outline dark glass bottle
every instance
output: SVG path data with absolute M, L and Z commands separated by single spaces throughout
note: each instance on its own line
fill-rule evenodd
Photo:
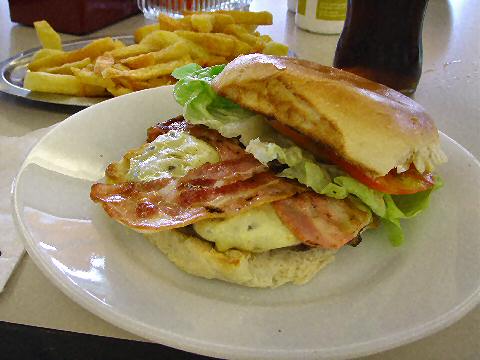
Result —
M 335 52 L 334 66 L 386 85 L 405 94 L 410 94 L 414 92 L 420 79 L 422 66 L 422 24 L 428 0 L 348 0 L 346 21 Z

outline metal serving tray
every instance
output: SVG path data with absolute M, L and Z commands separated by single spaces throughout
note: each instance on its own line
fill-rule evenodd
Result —
M 23 87 L 23 82 L 26 71 L 26 67 L 35 53 L 41 47 L 37 47 L 20 53 L 0 63 L 0 70 L 1 74 L 0 83 L 0 91 L 31 100 L 50 103 L 87 107 L 95 104 L 107 99 L 106 97 L 79 97 L 49 93 L 33 92 Z M 93 40 L 106 36 L 99 36 L 64 42 L 62 47 L 66 51 L 71 51 L 83 47 Z M 112 38 L 120 40 L 129 45 L 134 43 L 134 38 L 130 35 L 125 35 L 121 36 L 112 36 Z

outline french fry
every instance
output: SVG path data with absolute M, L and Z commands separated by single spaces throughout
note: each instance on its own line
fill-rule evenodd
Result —
M 240 25 L 236 24 L 232 24 L 225 27 L 224 31 L 226 34 L 230 34 L 235 36 L 240 40 L 248 44 L 253 48 L 253 52 L 260 52 L 264 49 L 265 44 L 262 39 L 249 33 L 245 28 Z
M 114 39 L 113 41 L 114 45 L 114 49 L 117 49 L 122 48 L 126 46 L 122 41 L 118 39 Z
M 116 48 L 116 44 L 114 40 L 110 37 L 104 37 L 106 38 L 101 38 L 93 41 L 84 47 L 80 49 L 67 53 L 69 60 L 78 60 L 83 58 L 88 57 L 93 60 L 108 51 L 110 51 Z
M 124 78 L 120 77 L 115 79 L 115 82 L 122 87 L 135 91 L 143 90 L 144 89 L 168 85 L 175 83 L 177 79 L 175 79 L 169 75 L 165 75 L 157 78 L 146 80 L 133 80 L 128 78 Z
M 115 59 L 121 59 L 139 55 L 142 54 L 147 53 L 152 50 L 148 46 L 140 44 L 136 44 L 132 45 L 126 46 L 122 48 L 117 48 L 109 52 L 110 55 Z
M 179 44 L 180 43 L 182 43 L 188 47 L 189 54 L 196 63 L 201 64 L 197 61 L 199 61 L 206 58 L 210 56 L 211 54 L 201 46 L 192 41 L 185 39 L 180 38 Z
M 28 65 L 28 69 L 32 71 L 37 71 L 43 68 L 49 68 L 62 65 L 63 64 L 69 62 L 67 54 L 64 52 L 59 53 L 45 56 L 32 61 Z M 83 60 L 82 58 L 78 60 Z
M 287 56 L 288 54 L 288 46 L 285 45 L 280 43 L 274 42 L 273 41 L 266 44 L 262 52 L 263 54 L 281 56 Z
M 209 33 L 213 31 L 215 21 L 215 17 L 211 14 L 193 14 L 190 18 L 192 27 L 194 31 L 204 33 Z
M 159 14 L 158 18 L 158 22 L 160 30 L 170 31 L 183 30 L 191 30 L 192 28 L 189 18 L 180 19 L 176 19 L 172 18 L 167 15 L 163 14 Z
M 235 23 L 235 19 L 231 16 L 227 14 L 222 14 L 215 12 L 214 14 L 213 12 L 214 20 L 215 18 L 213 32 L 215 32 L 219 33 L 223 32 L 225 27 L 227 26 Z
M 88 57 L 92 60 L 106 52 L 114 49 L 115 45 L 113 39 L 109 37 L 98 39 L 93 41 L 84 47 L 80 49 L 69 52 L 64 52 L 59 54 L 55 54 L 50 56 L 46 56 L 35 61 L 29 62 L 28 69 L 32 71 L 37 71 L 42 68 L 47 68 L 61 65 L 67 63 L 82 60 Z
M 142 83 L 142 81 L 138 81 L 132 80 L 128 78 L 124 77 L 117 77 L 119 78 L 115 78 L 114 83 L 118 86 L 129 89 L 133 91 L 136 91 L 144 89 L 144 88 L 137 87 L 137 84 Z
M 224 64 L 228 62 L 228 60 L 224 57 L 220 56 L 208 55 L 210 56 L 201 59 L 197 59 L 199 60 L 195 62 L 199 64 L 199 65 L 203 67 L 207 67 L 217 65 Z
M 106 79 L 101 76 L 94 73 L 92 69 L 85 68 L 81 69 L 71 68 L 72 72 L 79 81 L 85 84 L 96 86 L 104 88 L 114 87 L 115 83 L 110 79 Z
M 214 17 L 213 24 L 213 32 L 219 33 L 223 32 L 223 29 L 227 26 L 231 24 L 235 24 L 235 19 L 231 16 L 226 13 L 220 13 L 219 11 L 213 12 L 207 12 L 199 11 L 195 12 L 191 11 L 183 11 L 185 18 L 189 17 L 193 18 L 193 16 L 200 15 L 208 15 Z M 192 28 L 194 29 L 193 24 L 193 20 L 191 20 L 192 24 Z
M 132 70 L 129 67 L 123 64 L 119 63 L 115 63 L 111 68 L 116 70 L 123 71 L 127 71 Z
M 238 39 L 231 35 L 220 33 L 198 33 L 186 31 L 175 31 L 176 34 L 201 46 L 211 54 L 228 58 L 233 58 L 241 54 L 251 53 L 253 49 L 246 43 Z
M 248 32 L 253 34 L 256 30 L 258 26 L 259 25 L 253 24 L 238 24 L 240 25 Z M 256 34 L 254 35 L 258 36 L 258 34 Z
M 101 87 L 98 87 L 86 84 L 82 84 L 83 86 L 83 95 L 80 96 L 91 97 L 105 97 L 109 94 L 108 93 L 105 88 Z
M 171 76 L 163 76 L 161 77 L 147 80 L 146 82 L 150 88 L 174 84 L 177 80 Z
M 254 48 L 251 47 L 251 46 L 244 42 L 240 40 L 236 40 L 235 45 L 235 49 L 232 60 L 236 57 L 240 55 L 245 54 L 254 53 Z
M 227 15 L 233 18 L 233 23 L 239 24 L 252 25 L 258 26 L 259 25 L 269 25 L 273 24 L 273 17 L 271 13 L 267 11 L 255 12 L 244 11 L 232 10 L 219 10 L 212 13 L 216 16 L 221 15 Z M 203 14 L 213 14 L 209 12 L 197 11 L 183 11 L 183 15 L 189 16 Z
M 183 58 L 191 53 L 190 49 L 186 41 L 179 41 L 178 42 L 167 47 L 159 51 L 152 53 L 154 57 L 156 63 L 171 61 L 177 59 Z
M 242 25 L 238 24 L 229 24 L 223 29 L 223 33 L 229 34 L 237 36 L 242 34 L 246 34 L 255 37 L 253 38 L 257 38 L 258 37 L 254 35 L 249 33 L 248 32 Z
M 270 42 L 273 41 L 271 37 L 268 35 L 259 35 L 259 37 L 265 44 Z
M 105 78 L 109 78 L 113 79 L 122 77 L 134 80 L 146 80 L 156 78 L 160 76 L 166 75 L 170 75 L 176 68 L 188 64 L 193 60 L 188 56 L 179 60 L 175 60 L 170 62 L 158 64 L 151 66 L 143 68 L 131 70 L 122 70 L 116 69 L 112 67 L 108 69 L 102 74 Z
M 236 24 L 242 24 L 263 25 L 273 25 L 273 17 L 271 13 L 267 11 L 256 12 L 240 11 L 231 11 L 219 10 L 218 13 L 221 14 L 231 15 L 234 19 Z
M 163 49 L 159 51 L 152 52 L 121 60 L 120 62 L 124 64 L 133 69 L 136 69 L 149 66 L 160 63 L 182 58 L 190 53 L 190 49 L 185 41 L 180 41 Z
M 140 43 L 140 45 L 146 46 L 152 50 L 149 51 L 160 50 L 166 47 L 175 43 L 179 40 L 179 36 L 176 33 L 163 30 L 158 30 L 152 32 L 146 36 Z
M 183 24 L 184 29 L 187 30 L 192 30 L 191 17 L 189 16 L 184 16 L 183 18 L 179 18 L 176 20 Z
M 37 36 L 43 48 L 49 49 L 62 50 L 62 44 L 61 39 L 59 35 L 50 25 L 47 21 L 43 20 L 34 22 L 34 26 L 36 31 Z
M 202 66 L 210 66 L 220 64 L 224 64 L 228 62 L 225 57 L 217 56 L 211 54 L 202 47 L 191 41 L 186 39 L 180 39 L 177 43 L 163 50 L 156 53 L 156 62 L 166 61 L 174 58 L 173 50 L 178 51 L 178 47 L 184 48 L 182 52 L 185 51 L 192 57 L 192 61 Z M 166 51 L 162 53 L 162 59 L 160 59 L 160 53 L 164 50 Z M 169 56 L 171 51 L 172 56 Z
M 93 68 L 94 73 L 98 75 L 101 74 L 107 69 L 113 66 L 115 62 L 114 58 L 113 57 L 110 53 L 105 53 L 97 58 L 94 65 L 94 70 Z
M 226 56 L 233 54 L 235 47 L 235 39 L 231 36 L 224 37 L 223 34 L 207 34 L 197 33 L 189 31 L 176 31 L 175 34 L 197 44 L 201 46 L 209 52 L 213 54 L 219 55 Z
M 48 56 L 57 55 L 63 53 L 63 51 L 54 49 L 42 48 L 35 52 L 31 60 L 31 62 Z
M 111 93 L 114 96 L 119 96 L 127 94 L 133 92 L 133 90 L 127 88 L 120 85 L 117 85 L 107 88 L 107 91 Z
M 90 58 L 85 58 L 85 59 L 70 63 L 67 63 L 56 67 L 39 69 L 40 72 L 45 72 L 54 74 L 58 74 L 73 75 L 72 68 L 75 68 L 80 69 L 85 67 L 90 64 L 91 64 L 91 62 Z
M 155 60 L 154 56 L 152 52 L 147 53 L 139 55 L 120 60 L 120 63 L 125 65 L 132 69 L 136 69 L 154 65 L 155 64 Z
M 27 71 L 24 80 L 24 87 L 32 91 L 46 92 L 71 95 L 82 96 L 83 94 L 83 85 L 75 76 L 54 74 L 39 72 L 35 72 Z
M 27 71 L 24 80 L 24 87 L 32 91 L 44 92 L 77 96 L 102 96 L 106 95 L 105 89 L 100 87 L 83 84 L 73 75 L 53 74 L 42 72 L 35 72 Z
M 158 25 L 160 30 L 169 31 L 173 31 L 178 30 L 182 28 L 181 24 L 177 22 L 177 20 L 163 14 L 159 14 L 158 18 L 157 16 L 158 21 Z
M 134 33 L 134 38 L 136 43 L 139 43 L 145 36 L 154 31 L 159 30 L 160 30 L 160 27 L 158 23 L 156 24 L 154 24 L 146 25 L 137 29 L 136 30 Z
M 96 40 L 77 50 L 66 52 L 59 50 L 60 36 L 45 22 L 37 22 L 36 29 L 44 48 L 35 53 L 28 67 L 28 71 L 25 77 L 25 85 L 35 91 L 45 91 L 76 96 L 104 96 L 108 93 L 115 96 L 148 88 L 172 84 L 177 81 L 170 75 L 177 67 L 193 62 L 203 66 L 209 66 L 227 63 L 240 54 L 263 52 L 267 54 L 285 55 L 288 50 L 286 46 L 273 42 L 271 38 L 256 31 L 256 26 L 272 24 L 272 15 L 267 12 L 216 11 L 218 12 L 185 12 L 183 18 L 176 19 L 163 14 L 158 17 L 158 23 L 139 27 L 134 34 L 136 44 L 127 46 L 121 40 L 114 40 L 108 37 Z

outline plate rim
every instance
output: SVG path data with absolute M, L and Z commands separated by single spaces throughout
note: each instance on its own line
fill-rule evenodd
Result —
M 460 319 L 480 303 L 480 281 L 474 292 L 453 308 L 432 320 L 410 329 L 365 342 L 356 343 L 346 346 L 318 349 L 293 350 L 290 352 L 262 349 L 243 348 L 239 354 L 239 347 L 234 348 L 169 333 L 163 329 L 142 323 L 105 305 L 98 306 L 99 302 L 91 296 L 85 296 L 85 292 L 78 286 L 61 280 L 65 278 L 45 261 L 44 256 L 35 245 L 34 240 L 21 220 L 18 197 L 18 183 L 22 176 L 24 170 L 29 163 L 31 154 L 54 132 L 76 120 L 77 116 L 84 111 L 92 111 L 87 108 L 74 114 L 48 131 L 33 147 L 29 152 L 19 170 L 13 183 L 12 199 L 14 220 L 16 226 L 22 235 L 26 250 L 36 265 L 48 279 L 68 297 L 73 301 L 100 318 L 120 328 L 145 339 L 178 349 L 208 356 L 220 357 L 231 356 L 235 350 L 235 357 L 241 359 L 263 358 L 274 359 L 291 359 L 292 357 L 342 359 L 346 358 L 370 355 L 407 344 L 435 333 L 447 327 Z M 124 97 L 137 96 L 143 92 L 167 91 L 173 85 L 145 90 L 110 99 L 94 106 L 109 106 L 110 102 L 122 101 Z M 480 168 L 480 161 L 463 146 L 447 135 L 439 131 L 440 135 L 445 140 L 454 144 Z M 208 349 L 203 345 L 208 345 Z

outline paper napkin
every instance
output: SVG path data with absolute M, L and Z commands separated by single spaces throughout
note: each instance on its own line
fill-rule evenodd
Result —
M 12 214 L 12 193 L 12 183 L 20 167 L 29 151 L 33 146 L 50 128 L 45 128 L 30 133 L 21 137 L 12 137 L 0 136 L 0 239 L 0 294 L 3 290 L 5 285 L 22 256 L 24 252 L 23 240 L 17 231 Z

